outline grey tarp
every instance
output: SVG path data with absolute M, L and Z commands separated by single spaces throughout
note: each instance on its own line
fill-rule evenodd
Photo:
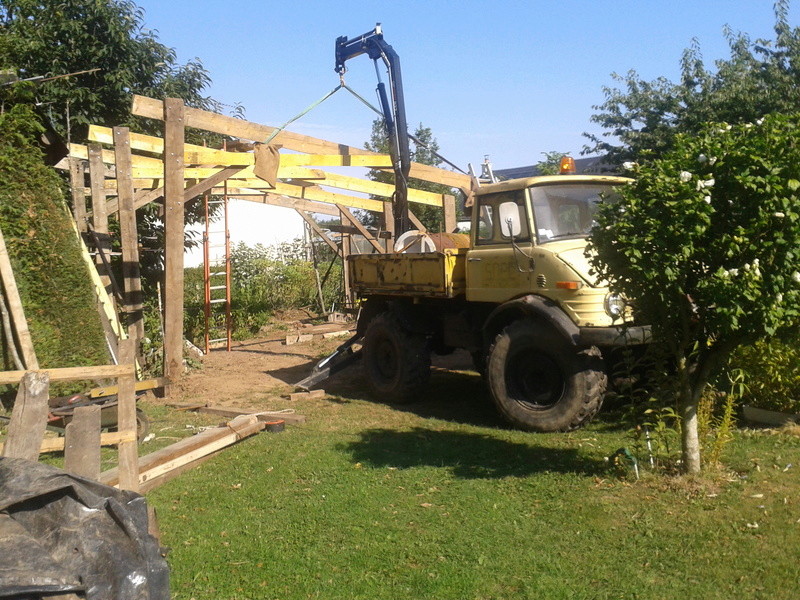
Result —
M 34 597 L 43 593 L 76 592 L 91 600 L 152 600 L 169 598 L 168 568 L 157 541 L 148 532 L 147 508 L 144 497 L 132 492 L 118 490 L 91 480 L 71 475 L 55 467 L 20 459 L 0 458 L 0 597 Z

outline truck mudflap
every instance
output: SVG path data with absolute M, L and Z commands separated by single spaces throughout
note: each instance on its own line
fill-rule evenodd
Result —
M 604 347 L 615 347 L 633 345 L 649 344 L 652 340 L 651 327 L 649 326 L 632 326 L 626 327 L 622 326 L 602 327 L 581 327 L 579 330 L 579 340 L 581 345 Z
M 353 351 L 353 345 L 359 341 L 363 336 L 363 332 L 358 332 L 342 344 L 331 354 L 315 365 L 310 375 L 301 381 L 294 384 L 296 388 L 307 391 L 316 385 L 355 362 L 361 358 L 361 350 Z

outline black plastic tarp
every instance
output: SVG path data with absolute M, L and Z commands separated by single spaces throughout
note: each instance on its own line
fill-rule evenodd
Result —
M 0 598 L 34 598 L 41 594 L 74 592 L 90 600 L 152 600 L 169 598 L 168 568 L 158 543 L 148 532 L 147 508 L 144 497 L 132 492 L 118 490 L 91 480 L 71 475 L 55 467 L 20 459 L 0 458 Z

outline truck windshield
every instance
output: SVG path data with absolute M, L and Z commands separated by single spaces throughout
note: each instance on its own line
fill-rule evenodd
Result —
M 544 185 L 530 188 L 530 193 L 534 216 L 534 221 L 539 243 L 545 243 L 552 240 L 574 237 L 584 237 L 588 235 L 593 224 L 594 217 L 600 202 L 613 202 L 617 196 L 612 185 L 594 183 L 580 184 L 570 184 Z

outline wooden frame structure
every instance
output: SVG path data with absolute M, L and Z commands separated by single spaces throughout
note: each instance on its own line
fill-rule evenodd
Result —
M 381 213 L 385 229 L 393 234 L 392 203 L 393 186 L 365 179 L 364 169 L 391 169 L 391 157 L 281 129 L 268 146 L 259 144 L 273 134 L 276 128 L 185 106 L 180 99 L 157 100 L 141 96 L 133 96 L 133 115 L 163 121 L 164 138 L 133 133 L 124 128 L 90 127 L 88 146 L 71 145 L 69 167 L 71 175 L 74 215 L 80 229 L 86 232 L 89 214 L 95 232 L 108 233 L 108 216 L 117 214 L 122 234 L 122 260 L 126 268 L 123 312 L 129 314 L 129 335 L 140 337 L 141 291 L 138 283 L 135 210 L 162 198 L 166 236 L 165 247 L 164 374 L 168 382 L 176 380 L 182 374 L 183 322 L 183 274 L 184 204 L 205 192 L 220 193 L 226 184 L 229 197 L 293 209 L 309 224 L 311 230 L 343 258 L 349 254 L 349 238 L 339 245 L 316 224 L 313 213 L 337 217 L 364 236 L 376 252 L 386 252 L 391 246 L 366 230 L 351 212 L 353 208 Z M 409 204 L 439 207 L 443 212 L 444 229 L 449 232 L 456 230 L 455 196 L 410 188 Z M 410 177 L 462 189 L 470 189 L 471 177 L 424 164 L 412 163 Z M 185 128 L 199 129 L 238 139 L 245 151 L 233 151 L 186 144 Z M 342 166 L 358 169 L 355 175 L 341 174 Z M 91 196 L 91 214 L 86 209 L 85 196 Z M 83 177 L 88 167 L 89 187 Z M 423 228 L 414 216 L 411 221 Z

